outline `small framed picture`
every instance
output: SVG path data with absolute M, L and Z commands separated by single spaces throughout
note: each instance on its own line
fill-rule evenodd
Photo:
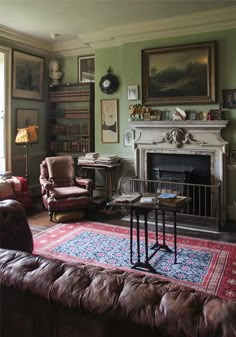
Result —
M 128 100 L 137 100 L 139 99 L 138 94 L 138 85 L 129 85 L 128 88 Z
M 223 95 L 223 108 L 236 108 L 236 89 L 226 89 L 222 91 Z
M 91 55 L 89 56 L 84 56 L 78 57 L 78 81 L 81 82 L 94 82 L 95 80 L 95 56 Z
M 116 99 L 102 99 L 101 102 L 101 137 L 102 143 L 118 143 L 119 141 L 119 129 L 118 108 L 118 100 Z
M 230 150 L 229 156 L 229 160 L 230 164 L 235 165 L 236 165 L 236 150 Z
M 125 129 L 127 130 L 124 130 L 123 138 L 123 142 L 125 147 L 132 147 L 134 143 L 134 130 L 130 129 Z

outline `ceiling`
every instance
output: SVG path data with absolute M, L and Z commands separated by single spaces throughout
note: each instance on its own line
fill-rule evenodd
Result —
M 129 27 L 144 26 L 151 22 L 154 23 L 171 20 L 176 17 L 182 18 L 183 22 L 186 15 L 200 14 L 206 11 L 213 10 L 223 10 L 228 7 L 236 5 L 236 0 L 232 1 L 208 0 L 187 0 L 183 1 L 179 0 L 127 0 L 0 0 L 0 25 L 4 26 L 22 33 L 28 34 L 47 43 L 55 41 L 70 41 L 75 39 L 80 40 L 89 45 L 92 35 L 103 37 L 116 38 L 116 32 L 123 27 L 128 32 Z M 114 37 L 111 35 L 114 31 Z

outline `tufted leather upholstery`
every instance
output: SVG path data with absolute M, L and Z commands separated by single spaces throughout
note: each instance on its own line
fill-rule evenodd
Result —
M 33 251 L 33 240 L 31 231 L 28 222 L 25 209 L 21 203 L 17 201 L 9 199 L 5 199 L 7 200 L 0 201 L 0 247 L 3 248 L 13 249 L 31 252 Z
M 58 260 L 48 259 L 22 252 L 0 249 L 0 280 L 2 289 L 1 304 L 1 336 L 14 337 L 43 337 L 51 336 L 62 337 L 142 337 L 236 337 L 236 303 L 198 292 L 192 289 L 140 273 L 117 270 L 81 264 L 71 265 Z

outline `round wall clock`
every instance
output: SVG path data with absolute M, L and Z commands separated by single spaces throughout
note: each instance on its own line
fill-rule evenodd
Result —
M 100 88 L 103 93 L 110 94 L 116 91 L 118 87 L 119 83 L 117 78 L 115 75 L 111 74 L 111 68 L 109 67 L 108 71 L 107 69 L 107 74 L 101 77 L 99 84 Z

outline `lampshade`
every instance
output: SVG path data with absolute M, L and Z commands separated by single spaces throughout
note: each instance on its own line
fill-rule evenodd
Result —
M 38 138 L 38 126 L 32 125 L 34 126 L 26 126 L 28 127 L 18 129 L 18 130 L 15 141 L 17 144 L 21 144 L 37 142 Z

